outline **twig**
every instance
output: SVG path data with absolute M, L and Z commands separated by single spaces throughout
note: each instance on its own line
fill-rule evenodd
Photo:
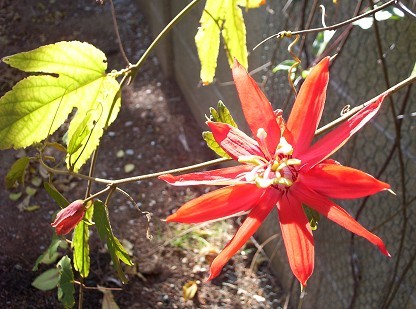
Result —
M 311 33 L 320 32 L 328 30 L 334 30 L 340 28 L 344 26 L 352 23 L 358 20 L 373 14 L 384 9 L 385 8 L 397 2 L 397 0 L 391 0 L 378 7 L 367 12 L 347 20 L 337 24 L 331 26 L 308 29 L 296 31 L 282 31 L 267 38 L 262 41 L 253 48 L 253 50 L 265 42 L 273 38 L 279 38 L 290 37 L 294 35 L 298 35 Z
M 124 49 L 120 35 L 117 22 L 115 8 L 113 2 L 113 0 L 109 0 L 111 11 L 112 19 L 115 32 L 120 51 L 124 60 L 129 67 L 130 63 Z

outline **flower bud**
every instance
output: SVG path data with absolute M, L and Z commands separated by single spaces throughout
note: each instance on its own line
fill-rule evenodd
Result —
M 70 204 L 65 208 L 58 212 L 54 221 L 51 226 L 55 228 L 57 235 L 65 235 L 72 231 L 75 227 L 82 219 L 85 213 L 85 208 L 83 204 L 83 200 L 76 200 Z

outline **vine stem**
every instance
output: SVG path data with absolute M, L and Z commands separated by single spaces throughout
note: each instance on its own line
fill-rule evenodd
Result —
M 49 173 L 60 175 L 71 175 L 86 180 L 106 184 L 112 186 L 117 186 L 123 184 L 135 182 L 154 178 L 166 174 L 171 174 L 187 172 L 227 162 L 231 160 L 227 158 L 221 158 L 208 161 L 184 167 L 177 168 L 153 173 L 115 180 L 104 179 L 85 175 L 66 170 L 53 168 L 47 165 L 43 160 L 43 155 L 41 151 L 39 162 Z M 362 109 L 375 101 L 379 96 L 384 95 L 388 96 L 407 86 L 416 81 L 416 74 L 414 74 L 383 92 L 379 95 L 360 105 L 352 109 L 340 117 L 320 128 L 315 133 L 315 135 L 319 135 L 323 133 L 345 121 Z
M 344 26 L 352 23 L 358 20 L 373 14 L 384 9 L 389 6 L 395 4 L 399 0 L 391 0 L 378 7 L 367 12 L 337 24 L 330 26 L 321 27 L 317 28 L 301 30 L 297 31 L 282 31 L 267 38 L 262 41 L 253 48 L 254 50 L 259 46 L 265 42 L 273 38 L 279 38 L 290 37 L 294 35 L 299 35 L 320 32 L 328 30 L 334 30 L 340 28 Z
M 126 74 L 130 72 L 133 80 L 136 75 L 138 70 L 142 64 L 157 45 L 161 40 L 175 25 L 179 21 L 197 4 L 202 0 L 193 0 L 174 17 L 165 27 L 152 42 L 141 57 L 136 64 L 131 65 L 127 68 L 119 71 L 115 74 L 120 75 Z
M 389 96 L 396 92 L 402 88 L 407 86 L 411 84 L 416 81 L 416 74 L 415 74 L 402 81 L 388 89 L 376 97 L 371 99 L 368 101 L 360 105 L 355 107 L 341 116 L 335 120 L 320 128 L 315 132 L 315 135 L 319 135 L 323 133 L 345 121 L 361 110 L 375 101 L 379 97 L 384 95 Z

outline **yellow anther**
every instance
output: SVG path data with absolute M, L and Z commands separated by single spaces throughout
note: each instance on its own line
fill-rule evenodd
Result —
M 267 164 L 267 162 L 265 158 L 259 156 L 251 155 L 249 156 L 242 156 L 238 157 L 238 161 L 239 163 L 243 163 L 247 164 L 247 163 L 255 165 L 262 165 Z
M 257 187 L 263 188 L 267 188 L 273 184 L 274 183 L 274 179 L 266 179 L 261 177 L 257 177 L 255 180 L 255 183 Z
M 292 181 L 286 178 L 282 178 L 284 177 L 280 178 L 277 178 L 273 179 L 273 185 L 283 185 L 287 187 L 290 187 L 293 183 Z
M 292 155 L 293 151 L 293 147 L 288 143 L 284 137 L 281 137 L 280 140 L 279 144 L 276 149 L 276 154 Z

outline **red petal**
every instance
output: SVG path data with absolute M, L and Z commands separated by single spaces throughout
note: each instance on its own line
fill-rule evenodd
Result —
M 249 172 L 253 169 L 253 166 L 247 165 L 240 165 L 238 166 L 228 167 L 226 168 L 209 171 L 193 173 L 175 176 L 170 174 L 159 176 L 159 179 L 163 180 L 171 185 L 177 186 L 200 185 L 229 185 L 243 183 L 247 183 L 242 179 L 238 179 L 243 174 Z
M 240 130 L 227 124 L 218 122 L 212 122 L 208 121 L 207 124 L 210 128 L 213 134 L 216 141 L 234 160 L 238 160 L 238 157 L 243 156 L 255 155 L 259 156 L 264 157 L 263 153 L 260 149 L 257 142 L 248 136 Z
M 273 208 L 279 199 L 281 195 L 279 191 L 272 188 L 269 188 L 264 194 L 256 207 L 250 212 L 245 220 L 232 239 L 214 260 L 211 265 L 210 270 L 210 274 L 208 280 L 211 280 L 219 275 L 223 267 L 231 258 L 248 240 L 256 231 Z
M 303 203 L 314 209 L 336 223 L 348 230 L 366 239 L 378 247 L 383 254 L 390 256 L 382 240 L 377 236 L 366 229 L 342 208 L 322 195 L 311 190 L 302 183 L 298 182 L 289 189 L 294 193 L 292 194 L 297 194 Z
M 329 76 L 328 68 L 329 66 L 329 57 L 326 57 L 317 64 L 306 79 L 301 87 L 296 99 L 287 123 L 287 126 L 293 137 L 292 145 L 294 149 L 294 156 L 305 151 L 309 146 L 313 138 L 321 117 L 325 102 L 326 96 L 326 92 Z
M 338 164 L 319 164 L 305 173 L 300 173 L 299 180 L 309 188 L 323 195 L 337 199 L 348 199 L 365 197 L 390 188 L 390 185 L 378 180 L 372 176 L 359 170 L 350 167 L 346 167 Z
M 232 69 L 233 77 L 241 103 L 244 115 L 253 134 L 256 137 L 259 128 L 263 128 L 267 133 L 266 144 L 268 149 L 271 154 L 274 154 L 276 148 L 280 141 L 281 134 L 279 125 L 277 123 L 272 107 L 270 103 L 264 94 L 260 89 L 257 84 L 240 64 L 235 60 L 234 65 Z
M 249 210 L 258 203 L 258 201 L 265 190 L 250 184 L 244 184 L 242 185 L 228 186 L 203 195 L 182 205 L 177 212 L 169 216 L 165 221 L 170 222 L 197 223 L 225 218 L 234 215 L 240 214 Z
M 329 133 L 313 145 L 303 154 L 297 156 L 305 166 L 301 168 L 310 168 L 327 158 L 335 152 L 347 142 L 349 138 L 359 130 L 370 120 L 371 120 L 378 111 L 385 96 L 380 96 L 375 102 L 368 105 Z
M 306 286 L 307 281 L 312 274 L 314 267 L 314 241 L 309 222 L 302 208 L 301 203 L 289 193 L 288 195 L 284 195 L 278 204 L 278 211 L 281 230 L 289 261 L 289 263 L 293 273 L 303 286 Z

